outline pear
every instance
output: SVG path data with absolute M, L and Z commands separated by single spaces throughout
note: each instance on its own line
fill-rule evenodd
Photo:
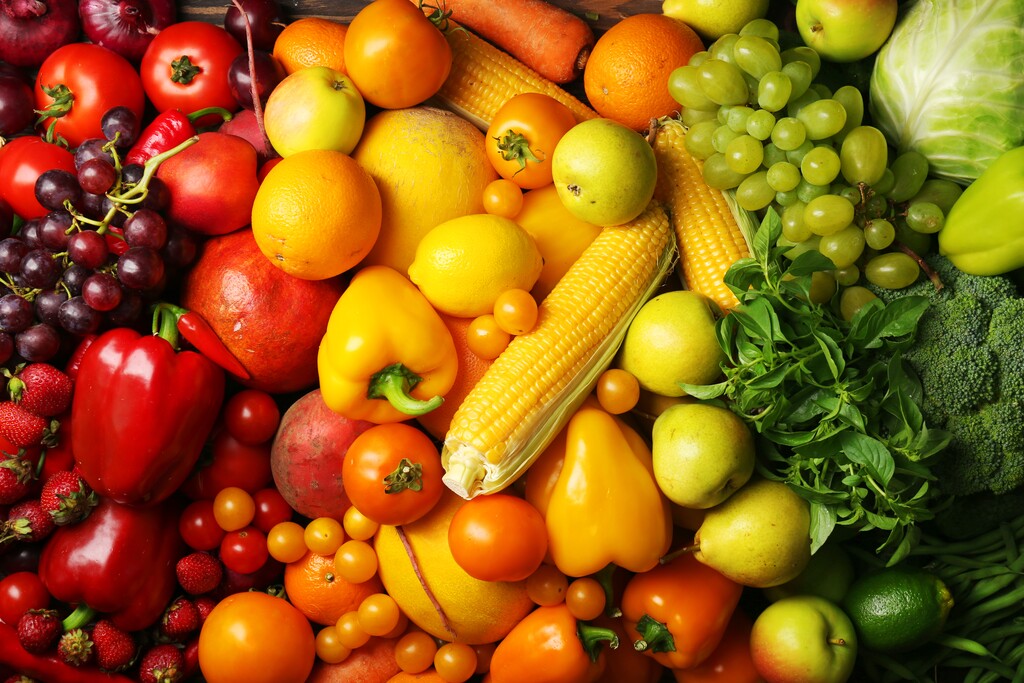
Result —
M 754 478 L 719 505 L 708 510 L 694 537 L 695 558 L 740 584 L 756 588 L 766 588 L 788 582 L 800 574 L 811 560 L 810 504 L 784 483 L 762 478 Z
M 753 437 L 745 422 L 729 409 L 709 404 L 691 403 L 678 403 L 664 410 L 655 421 L 652 431 L 652 450 L 654 474 L 660 489 L 673 503 L 688 508 L 706 509 L 718 505 L 746 483 L 753 473 L 755 462 L 755 449 Z

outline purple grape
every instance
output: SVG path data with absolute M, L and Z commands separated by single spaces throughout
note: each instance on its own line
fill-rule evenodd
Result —
M 59 326 L 58 312 L 60 307 L 63 302 L 68 300 L 69 296 L 67 292 L 64 288 L 57 288 L 46 290 L 36 295 L 33 303 L 34 305 L 36 318 L 40 321 L 55 326 Z
M 33 305 L 19 294 L 9 293 L 0 298 L 0 331 L 11 333 L 19 333 L 33 323 L 34 316 Z
M 0 136 L 10 137 L 30 127 L 35 117 L 34 107 L 35 103 L 32 89 L 20 78 L 8 75 L 0 75 Z
M 66 331 L 75 335 L 85 335 L 96 331 L 102 321 L 100 314 L 89 306 L 85 301 L 83 297 L 79 295 L 69 299 L 61 305 L 58 315 L 61 327 Z
M 144 301 L 142 296 L 137 292 L 129 290 L 123 290 L 122 298 L 118 306 L 106 313 L 106 319 L 114 326 L 123 326 L 130 327 L 135 325 L 141 318 L 144 308 Z
M 4 332 L 0 332 L 0 365 L 7 363 L 14 353 L 14 341 L 10 334 Z
M 72 262 L 89 269 L 95 269 L 101 267 L 106 261 L 109 255 L 109 248 L 105 238 L 94 230 L 84 230 L 74 234 L 69 238 L 67 246 L 68 256 Z
M 86 193 L 97 194 L 103 194 L 109 192 L 114 186 L 118 178 L 118 174 L 113 164 L 101 158 L 87 160 L 78 170 L 78 181 L 80 186 Z
M 127 164 L 122 167 L 121 171 L 122 181 L 127 184 L 137 184 L 142 179 L 144 172 L 144 167 L 139 164 Z
M 166 183 L 160 177 L 152 176 L 149 182 L 145 199 L 141 202 L 140 207 L 150 209 L 156 211 L 164 211 L 170 205 L 170 190 Z
M 26 284 L 31 287 L 41 289 L 49 288 L 55 285 L 61 277 L 60 265 L 51 252 L 45 249 L 41 248 L 32 250 L 26 254 L 21 263 L 21 273 Z
M 71 264 L 64 272 L 61 281 L 68 290 L 74 295 L 80 294 L 82 286 L 87 278 L 92 274 L 92 270 L 77 264 Z
M 140 131 L 141 123 L 137 114 L 126 106 L 116 106 L 106 111 L 101 118 L 101 129 L 107 141 L 116 141 L 116 145 L 120 148 L 130 148 L 135 142 Z
M 23 223 L 19 233 L 20 237 L 30 249 L 43 247 L 39 233 L 39 229 L 41 222 L 41 218 L 33 218 Z
M 55 327 L 46 323 L 38 323 L 17 334 L 14 340 L 18 355 L 30 362 L 47 362 L 57 355 L 61 347 L 61 336 Z
M 189 267 L 197 259 L 199 244 L 197 238 L 193 233 L 179 226 L 173 226 L 169 228 L 167 242 L 161 253 L 167 265 L 173 268 L 184 269 Z
M 148 290 L 158 285 L 163 279 L 165 268 L 164 263 L 158 252 L 148 247 L 130 247 L 120 257 L 118 261 L 118 278 L 125 287 L 137 290 Z
M 63 209 L 65 201 L 69 201 L 72 205 L 76 205 L 81 199 L 82 190 L 75 175 L 62 169 L 50 169 L 41 174 L 36 181 L 34 190 L 36 198 L 43 207 L 49 210 Z
M 261 102 L 265 104 L 270 93 L 287 74 L 279 61 L 266 51 L 253 51 L 253 61 L 256 89 Z M 252 91 L 253 79 L 250 73 L 249 55 L 244 52 L 234 59 L 228 68 L 228 80 L 232 96 L 241 107 L 251 110 L 255 108 L 253 102 Z
M 120 304 L 122 297 L 122 289 L 115 277 L 105 272 L 95 272 L 83 283 L 82 296 L 88 305 L 95 310 L 103 312 L 110 311 Z
M 104 195 L 83 192 L 78 208 L 83 215 L 88 218 L 94 220 L 99 220 L 103 218 L 105 212 L 104 205 L 107 199 Z
M 111 163 L 115 161 L 112 153 L 104 148 L 108 141 L 101 138 L 91 138 L 82 142 L 76 149 L 74 153 L 74 162 L 76 170 L 80 169 L 83 164 L 88 161 L 94 159 L 104 159 Z
M 11 274 L 20 273 L 21 262 L 25 255 L 30 251 L 30 247 L 22 240 L 14 237 L 8 237 L 0 241 L 0 272 Z
M 39 237 L 43 247 L 55 252 L 66 250 L 69 239 L 68 230 L 72 227 L 73 218 L 70 212 L 64 209 L 52 211 L 45 216 L 39 226 Z
M 129 246 L 137 246 L 160 250 L 167 244 L 168 236 L 168 229 L 165 219 L 156 211 L 149 209 L 139 209 L 131 216 L 127 218 L 123 226 L 123 233 L 125 240 Z
M 0 239 L 9 237 L 13 232 L 15 213 L 8 203 L 0 197 Z

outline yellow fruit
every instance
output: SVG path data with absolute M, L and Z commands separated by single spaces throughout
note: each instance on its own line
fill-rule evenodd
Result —
M 454 113 L 434 108 L 422 106 L 406 109 L 381 111 L 368 120 L 353 157 L 374 179 L 380 191 L 383 207 L 383 219 L 380 236 L 363 264 L 386 265 L 404 274 L 412 262 L 418 242 L 432 228 L 449 219 L 464 215 L 483 212 L 483 190 L 499 176 L 487 159 L 484 149 L 485 135 L 472 124 Z
M 306 150 L 283 159 L 266 176 L 257 193 L 252 210 L 252 232 L 261 251 L 273 264 L 292 276 L 308 280 L 323 280 L 339 275 L 357 265 L 372 248 L 380 231 L 382 211 L 380 197 L 373 179 L 348 155 L 333 150 Z
M 765 16 L 769 7 L 769 0 L 732 0 L 725 2 L 718 0 L 663 0 L 662 9 L 664 14 L 685 22 L 706 40 L 713 41 L 726 33 L 738 33 L 748 22 Z
M 473 578 L 456 563 L 448 544 L 448 530 L 452 517 L 465 501 L 454 493 L 446 492 L 436 506 L 425 516 L 413 523 L 401 527 L 408 541 L 424 584 L 428 587 L 447 619 L 447 626 L 420 581 L 396 527 L 384 525 L 379 529 L 375 538 L 375 546 L 379 561 L 379 576 L 386 590 L 412 622 L 435 637 L 447 641 L 474 644 L 494 643 L 501 639 L 535 606 L 528 596 L 525 582 L 488 582 Z
M 509 289 L 530 290 L 536 282 L 544 262 L 535 241 L 527 231 L 514 221 L 500 216 L 480 213 L 455 218 L 438 225 L 426 234 L 417 247 L 414 260 L 407 270 L 410 280 L 418 286 L 428 300 L 441 312 L 460 317 L 473 317 L 492 312 L 497 297 Z

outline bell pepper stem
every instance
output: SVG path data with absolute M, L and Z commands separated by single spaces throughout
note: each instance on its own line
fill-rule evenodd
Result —
M 640 635 L 639 639 L 634 642 L 634 649 L 639 652 L 649 651 L 653 653 L 666 652 L 672 652 L 676 651 L 673 635 L 665 624 L 654 619 L 645 613 L 637 622 L 635 629 Z
M 409 392 L 423 379 L 401 363 L 394 363 L 378 371 L 371 376 L 367 392 L 367 397 L 373 399 L 383 398 L 389 401 L 394 408 L 407 415 L 416 416 L 425 414 L 439 407 L 443 402 L 443 397 L 435 396 L 426 400 L 417 399 L 411 396 Z
M 77 628 L 81 628 L 88 624 L 96 614 L 96 610 L 83 603 L 77 606 L 74 611 L 62 620 L 62 625 L 64 632 Z
M 600 585 L 605 595 L 605 604 L 604 615 L 610 618 L 616 618 L 622 616 L 622 611 L 615 603 L 615 592 L 613 582 L 614 574 L 617 567 L 614 563 L 610 563 L 595 574 L 594 577 Z
M 610 628 L 595 626 L 582 621 L 577 621 L 577 635 L 580 641 L 584 651 L 592 662 L 596 662 L 600 654 L 601 643 L 607 642 L 610 649 L 616 649 L 619 645 L 619 638 L 616 632 Z
M 177 322 L 178 316 L 173 309 L 178 307 L 165 303 L 160 303 L 153 306 L 152 334 L 160 337 L 166 340 L 176 350 L 178 349 L 179 339 L 179 332 L 177 326 Z

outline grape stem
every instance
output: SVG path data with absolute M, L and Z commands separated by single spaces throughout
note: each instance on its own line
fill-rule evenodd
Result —
M 942 290 L 944 285 L 939 276 L 921 256 L 908 246 L 902 242 L 896 241 L 895 244 L 901 251 L 915 260 L 915 261 L 933 284 L 937 292 Z

